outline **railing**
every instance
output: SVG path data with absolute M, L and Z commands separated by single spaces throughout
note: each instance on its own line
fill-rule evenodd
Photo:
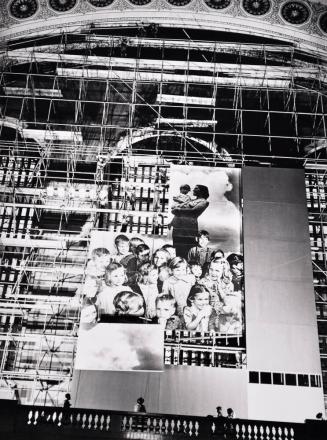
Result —
M 125 434 L 142 433 L 142 438 L 148 438 L 147 435 L 174 436 L 192 438 L 206 438 L 210 437 L 234 439 L 262 439 L 295 440 L 300 437 L 295 437 L 298 426 L 290 423 L 241 420 L 235 419 L 219 425 L 213 417 L 176 416 L 168 414 L 159 414 L 121 413 L 104 411 L 84 410 L 73 410 L 65 412 L 64 410 L 39 407 L 29 411 L 27 424 L 35 426 L 45 423 L 49 423 L 58 426 L 69 426 L 86 431 L 97 431 L 115 434 L 120 432 L 125 438 Z M 138 438 L 138 435 L 128 435 L 129 438 Z
M 188 438 L 202 440 L 265 440 L 317 440 L 327 438 L 327 422 L 309 420 L 304 423 L 293 423 L 239 419 L 225 420 L 220 424 L 213 416 L 201 417 L 182 415 L 139 413 L 86 409 L 79 408 L 66 410 L 58 407 L 30 406 L 18 405 L 16 401 L 10 401 L 0 400 L 0 438 L 16 438 L 16 436 L 37 439 L 68 439 L 81 437 L 95 439 L 104 437 L 114 439 L 126 438 L 133 439 L 168 440 Z

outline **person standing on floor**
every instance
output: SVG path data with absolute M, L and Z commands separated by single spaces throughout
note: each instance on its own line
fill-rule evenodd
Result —
M 139 397 L 137 400 L 136 404 L 134 406 L 134 412 L 138 412 L 145 413 L 146 411 L 145 404 L 144 406 L 144 401 L 143 397 Z

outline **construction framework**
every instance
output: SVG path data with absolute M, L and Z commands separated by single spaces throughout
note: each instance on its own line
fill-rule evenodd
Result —
M 70 388 L 81 305 L 76 293 L 83 280 L 91 230 L 103 230 L 162 235 L 167 233 L 169 169 L 171 163 L 229 167 L 260 166 L 305 167 L 314 277 L 324 384 L 327 393 L 327 371 L 326 158 L 327 67 L 320 54 L 301 52 L 291 44 L 274 44 L 263 38 L 237 42 L 192 40 L 186 28 L 184 39 L 169 39 L 169 31 L 152 26 L 114 31 L 92 26 L 80 33 L 68 33 L 11 41 L 2 53 L 0 80 L 0 140 L 1 144 L 0 193 L 1 264 L 0 335 L 0 383 L 2 392 L 15 392 L 24 403 L 58 404 Z M 208 339 L 206 348 L 197 348 L 197 336 L 165 332 L 165 363 L 240 368 L 246 364 L 245 353 L 238 338 Z M 127 194 L 135 190 L 136 206 L 131 206 Z M 159 182 L 161 189 L 158 202 L 157 186 Z

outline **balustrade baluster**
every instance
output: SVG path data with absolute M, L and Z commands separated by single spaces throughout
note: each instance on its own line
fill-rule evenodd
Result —
M 211 433 L 214 435 L 216 432 L 217 427 L 215 422 L 213 421 L 211 425 Z
M 69 422 L 72 426 L 73 425 L 74 415 L 71 411 L 71 414 L 69 416 Z
M 122 431 L 126 431 L 127 429 L 127 418 L 125 415 L 122 419 L 122 424 L 121 429 Z
M 45 422 L 48 423 L 52 423 L 52 415 L 50 411 L 47 411 L 45 414 Z
M 253 429 L 254 433 L 254 440 L 257 440 L 258 439 L 259 431 L 260 431 L 260 427 L 259 427 L 256 425 L 255 424 Z
M 75 420 L 76 420 L 76 424 L 80 426 L 81 426 L 81 414 L 79 413 L 77 413 Z
M 282 435 L 282 431 L 281 427 L 278 427 L 278 431 L 277 429 L 278 435 L 278 440 L 283 440 Z
M 149 432 L 151 431 L 151 417 L 149 417 L 147 418 L 146 427 L 146 431 Z
M 173 435 L 175 433 L 175 429 L 176 423 L 175 425 L 175 420 L 173 419 L 170 424 L 170 433 Z M 177 429 L 178 431 L 178 428 Z
M 235 435 L 236 439 L 239 439 L 241 435 L 240 432 L 241 434 L 241 429 L 239 423 L 235 423 Z
M 191 421 L 188 422 L 188 427 L 189 435 L 192 436 L 193 434 L 193 422 Z
M 31 409 L 28 413 L 28 419 L 27 423 L 29 426 L 32 422 L 33 415 L 33 411 Z
M 194 425 L 195 429 L 195 436 L 198 436 L 199 434 L 199 422 L 197 421 L 196 420 Z
M 241 437 L 242 439 L 249 438 L 251 438 L 248 435 L 248 426 L 246 426 L 243 422 L 240 428 L 241 433 L 242 433 Z
M 57 425 L 59 426 L 63 425 L 62 424 L 63 413 L 61 412 L 59 413 L 58 414 L 57 421 Z M 68 422 L 68 417 L 67 420 Z
M 84 429 L 86 425 L 86 423 L 87 417 L 85 413 L 82 415 L 82 429 Z
M 105 420 L 105 427 L 106 431 L 109 431 L 110 427 L 111 419 L 110 415 L 107 415 L 106 419 Z
M 169 432 L 169 428 L 168 430 L 169 426 L 169 422 L 167 418 L 166 417 L 164 424 L 165 430 L 164 428 L 164 433 L 167 435 Z
M 99 429 L 102 431 L 103 430 L 104 422 L 105 419 L 103 413 L 100 418 L 100 424 Z
M 29 411 L 27 417 L 27 423 L 29 426 L 32 422 L 33 415 L 33 411 Z
M 266 431 L 265 429 L 266 433 L 266 439 L 269 440 L 270 440 L 271 437 L 270 436 L 271 431 L 269 426 L 266 426 Z
M 213 418 L 210 424 L 210 433 L 213 434 L 215 433 L 216 429 L 216 425 L 214 421 L 213 422 Z
M 97 413 L 94 418 L 94 427 L 93 427 L 95 430 L 99 428 L 98 427 L 99 417 Z
M 52 415 L 52 422 L 55 424 L 57 420 L 57 413 L 55 410 Z
M 88 427 L 87 425 L 88 429 L 91 429 L 92 426 L 93 416 L 91 413 L 88 418 Z
M 272 432 L 272 439 L 270 440 L 276 440 L 276 434 L 277 434 L 275 426 L 272 426 L 271 430 Z
M 39 415 L 39 411 L 35 411 L 34 415 L 34 419 L 33 423 L 35 426 L 38 422 Z

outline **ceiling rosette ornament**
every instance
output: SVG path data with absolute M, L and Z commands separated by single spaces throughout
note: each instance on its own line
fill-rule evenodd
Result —
M 14 18 L 21 19 L 26 19 L 32 17 L 37 11 L 39 6 L 37 0 L 14 0 L 10 3 L 9 7 L 10 13 Z
M 172 4 L 170 5 L 179 6 L 184 6 L 190 3 L 192 1 L 190 0 L 168 0 L 168 3 Z
M 231 5 L 231 0 L 204 0 L 207 6 L 214 9 L 224 9 Z
M 74 8 L 77 2 L 77 0 L 48 0 L 49 2 L 50 7 L 55 11 L 58 12 L 65 12 L 70 10 Z
M 140 5 L 145 5 L 149 4 L 152 0 L 129 0 L 132 4 L 142 6 Z
M 252 15 L 261 16 L 267 14 L 271 8 L 271 1 L 269 0 L 243 0 L 242 5 L 244 9 L 247 13 Z
M 87 0 L 92 6 L 97 7 L 104 7 L 108 6 L 112 4 L 114 0 Z
M 322 14 L 319 19 L 319 26 L 324 33 L 327 33 L 327 12 L 326 12 Z
M 293 2 L 288 2 L 283 5 L 281 9 L 281 14 L 284 20 L 292 24 L 299 25 L 304 23 L 309 20 L 310 12 L 309 8 L 304 4 L 305 3 L 295 1 Z

